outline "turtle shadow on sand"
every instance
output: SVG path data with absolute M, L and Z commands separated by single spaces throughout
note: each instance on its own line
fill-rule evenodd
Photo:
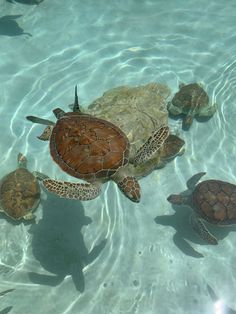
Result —
M 15 36 L 26 35 L 32 37 L 32 34 L 25 32 L 24 31 L 19 25 L 16 20 L 17 19 L 21 17 L 23 15 L 8 15 L 0 17 L 0 35 L 7 36 L 11 36 L 9 37 Z
M 38 5 L 45 0 L 5 0 L 8 2 L 13 3 L 13 4 L 17 2 L 22 4 L 33 5 Z
M 88 217 L 84 215 L 84 210 L 81 202 L 73 200 L 69 200 L 61 199 L 53 195 L 48 194 L 47 202 L 43 202 L 43 217 L 37 225 L 32 225 L 29 232 L 33 235 L 32 242 L 32 251 L 35 258 L 39 261 L 41 265 L 50 274 L 40 274 L 32 272 L 28 274 L 31 281 L 38 284 L 53 286 L 59 285 L 63 281 L 66 276 L 71 276 L 74 284 L 78 291 L 83 292 L 85 285 L 84 281 L 83 268 L 95 260 L 106 245 L 106 239 L 103 240 L 89 252 L 86 248 L 81 230 L 83 226 L 90 224 L 93 221 Z
M 205 245 L 209 245 L 201 239 L 194 231 L 191 226 L 190 221 L 190 217 L 192 212 L 191 208 L 185 205 L 178 206 L 172 204 L 172 208 L 174 209 L 175 213 L 172 215 L 167 215 L 159 216 L 155 217 L 154 221 L 158 224 L 164 226 L 169 226 L 175 229 L 175 233 L 173 237 L 173 241 L 178 248 L 185 254 L 192 257 L 199 258 L 204 257 L 202 253 L 197 252 L 191 245 L 189 241 L 196 244 Z M 226 227 L 221 226 L 213 225 L 206 222 L 208 229 L 220 240 L 224 239 L 228 235 L 230 231 L 236 231 L 236 226 L 224 226 Z

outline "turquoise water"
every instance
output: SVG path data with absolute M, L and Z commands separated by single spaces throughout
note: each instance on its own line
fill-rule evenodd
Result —
M 39 6 L 0 0 L 1 16 L 17 16 L 9 22 L 0 18 L 0 86 L 1 104 L 0 143 L 1 153 L 0 157 L 1 177 L 16 167 L 16 157 L 19 151 L 26 155 L 29 161 L 29 169 L 42 171 L 57 179 L 71 179 L 51 161 L 47 144 L 36 139 L 44 127 L 26 122 L 25 116 L 31 114 L 51 119 L 51 110 L 58 106 L 65 109 L 73 100 L 74 86 L 78 84 L 80 104 L 85 107 L 108 89 L 125 84 L 134 86 L 151 82 L 166 83 L 175 94 L 180 82 L 201 82 L 208 93 L 212 103 L 217 103 L 218 111 L 208 122 L 200 123 L 195 120 L 189 132 L 181 130 L 181 120 L 170 120 L 171 128 L 175 129 L 186 142 L 186 152 L 162 169 L 141 180 L 142 199 L 139 204 L 132 203 L 122 195 L 113 182 L 105 184 L 100 198 L 87 202 L 60 199 L 43 190 L 41 203 L 36 212 L 38 224 L 14 224 L 2 214 L 0 221 L 1 240 L 0 265 L 0 290 L 16 289 L 0 298 L 0 310 L 11 306 L 10 313 L 45 314 L 55 313 L 62 314 L 110 314 L 219 313 L 207 288 L 208 284 L 220 299 L 231 308 L 236 309 L 236 252 L 236 233 L 233 227 L 213 230 L 220 240 L 218 246 L 210 246 L 203 243 L 195 236 L 188 223 L 189 211 L 185 208 L 176 210 L 165 200 L 170 193 L 178 193 L 186 189 L 186 180 L 199 171 L 207 171 L 205 179 L 214 178 L 236 183 L 235 149 L 236 47 L 235 29 L 236 9 L 235 1 L 228 0 L 227 5 L 221 1 L 177 1 L 134 0 L 106 1 L 44 0 Z M 22 28 L 26 34 L 20 34 Z

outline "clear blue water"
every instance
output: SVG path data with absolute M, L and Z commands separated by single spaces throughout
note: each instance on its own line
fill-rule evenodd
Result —
M 19 151 L 27 156 L 30 170 L 40 170 L 58 179 L 70 179 L 65 173 L 60 172 L 50 158 L 47 144 L 36 139 L 44 127 L 27 122 L 24 116 L 32 114 L 52 119 L 51 110 L 57 106 L 64 108 L 73 101 L 74 86 L 78 83 L 80 103 L 85 107 L 108 89 L 125 84 L 134 86 L 154 81 L 167 84 L 174 95 L 180 82 L 202 82 L 212 101 L 218 105 L 218 111 L 213 118 L 203 124 L 195 121 L 189 131 L 181 131 L 181 120 L 170 120 L 171 126 L 178 130 L 186 142 L 186 152 L 162 169 L 141 180 L 142 200 L 139 204 L 132 203 L 120 193 L 114 183 L 105 184 L 101 196 L 93 201 L 83 202 L 62 199 L 43 191 L 41 204 L 36 212 L 37 225 L 13 224 L 2 215 L 0 221 L 1 238 L 0 267 L 0 291 L 12 288 L 16 289 L 0 298 L 0 310 L 12 305 L 10 313 L 52 314 L 110 314 L 127 313 L 131 314 L 198 313 L 217 314 L 217 305 L 209 293 L 207 284 L 213 289 L 219 299 L 230 307 L 236 310 L 236 234 L 234 228 L 214 230 L 220 240 L 218 246 L 204 245 L 193 233 L 188 223 L 189 210 L 183 208 L 177 211 L 165 200 L 169 194 L 183 191 L 186 187 L 186 180 L 198 171 L 207 171 L 205 178 L 214 178 L 236 183 L 235 149 L 236 71 L 236 5 L 234 0 L 222 1 L 177 1 L 144 0 L 96 1 L 69 0 L 65 1 L 45 0 L 38 6 L 0 0 L 1 16 L 21 15 L 8 24 L 0 19 L 0 45 L 1 49 L 0 68 L 1 121 L 0 126 L 0 164 L 2 177 L 16 167 L 16 157 Z M 14 21 L 28 34 L 19 35 L 20 31 Z M 89 263 L 83 268 L 82 263 L 91 256 Z

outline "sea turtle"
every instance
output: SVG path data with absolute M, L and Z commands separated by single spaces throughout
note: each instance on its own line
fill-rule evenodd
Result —
M 216 238 L 208 231 L 203 221 L 204 220 L 212 224 L 221 225 L 231 225 L 236 223 L 236 185 L 226 182 L 218 180 L 208 180 L 197 183 L 204 174 L 205 176 L 205 172 L 200 172 L 188 180 L 187 184 L 188 190 L 178 195 L 172 194 L 166 199 L 171 203 L 178 205 L 184 204 L 190 206 L 194 211 L 191 217 L 191 224 L 195 232 L 204 240 L 210 244 L 216 245 L 218 242 Z
M 0 210 L 4 212 L 10 217 L 16 220 L 18 220 L 22 218 L 26 220 L 30 220 L 35 218 L 35 215 L 31 212 L 36 209 L 39 204 L 40 200 L 40 187 L 35 174 L 31 173 L 27 168 L 27 158 L 20 153 L 18 155 L 18 168 L 12 172 L 3 177 L 0 182 Z
M 170 90 L 167 85 L 152 82 L 145 85 L 137 86 L 133 87 L 129 86 L 120 86 L 107 91 L 100 97 L 91 103 L 87 108 L 86 113 L 91 114 L 97 117 L 107 120 L 121 128 L 128 138 L 131 145 L 130 144 L 131 155 L 134 155 L 141 145 L 145 143 L 153 131 L 163 125 L 168 125 L 167 99 L 170 94 Z M 170 133 L 165 142 L 155 154 L 145 162 L 134 167 L 132 166 L 132 159 L 129 166 L 130 171 L 137 177 L 142 177 L 148 175 L 152 170 L 165 166 L 166 162 L 183 153 L 184 141 L 176 135 Z
M 156 152 L 163 144 L 169 134 L 169 130 L 168 126 L 162 126 L 154 131 L 152 135 L 147 140 L 137 151 L 133 157 L 130 153 L 130 144 L 128 138 L 122 130 L 112 123 L 88 114 L 82 113 L 79 106 L 76 86 L 75 91 L 75 98 L 73 112 L 66 113 L 62 110 L 57 108 L 53 111 L 57 119 L 57 123 L 32 116 L 28 116 L 27 119 L 34 122 L 51 126 L 50 143 L 50 152 L 53 159 L 60 167 L 63 170 L 74 177 L 87 181 L 87 184 L 66 182 L 49 179 L 43 180 L 44 186 L 50 191 L 57 194 L 62 197 L 84 200 L 88 200 L 93 199 L 100 194 L 100 188 L 101 184 L 109 180 L 115 181 L 122 192 L 131 200 L 135 202 L 140 202 L 140 187 L 138 181 L 129 170 L 129 162 L 131 159 L 134 166 L 141 164 L 153 156 Z
M 202 86 L 196 83 L 192 83 L 186 85 L 182 83 L 179 87 L 179 91 L 175 94 L 171 102 L 169 102 L 167 107 L 170 114 L 175 115 L 184 114 L 185 116 L 183 120 L 183 128 L 187 129 L 191 126 L 194 116 L 205 117 L 210 117 L 216 112 L 217 108 L 217 104 L 211 105 L 209 103 L 209 98 Z

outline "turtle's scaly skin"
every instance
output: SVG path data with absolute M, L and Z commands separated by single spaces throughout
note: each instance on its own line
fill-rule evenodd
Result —
M 9 216 L 15 219 L 19 219 L 24 217 L 27 214 L 36 209 L 39 203 L 40 199 L 40 188 L 36 178 L 28 170 L 23 168 L 19 168 L 5 176 L 1 181 L 0 186 L 0 199 L 1 209 Z
M 107 179 L 116 172 L 119 168 L 124 166 L 128 163 L 129 151 L 129 142 L 126 136 L 119 128 L 107 121 L 86 115 L 79 115 L 76 113 L 66 113 L 63 117 L 58 120 L 52 132 L 50 139 L 50 151 L 53 159 L 65 172 L 77 178 L 83 179 L 89 182 L 94 182 L 98 179 L 102 178 Z
M 195 188 L 192 194 L 191 202 L 194 209 L 198 214 L 202 218 L 213 224 L 223 224 L 221 225 L 236 224 L 236 185 L 226 182 L 218 180 L 207 180 L 198 184 Z

